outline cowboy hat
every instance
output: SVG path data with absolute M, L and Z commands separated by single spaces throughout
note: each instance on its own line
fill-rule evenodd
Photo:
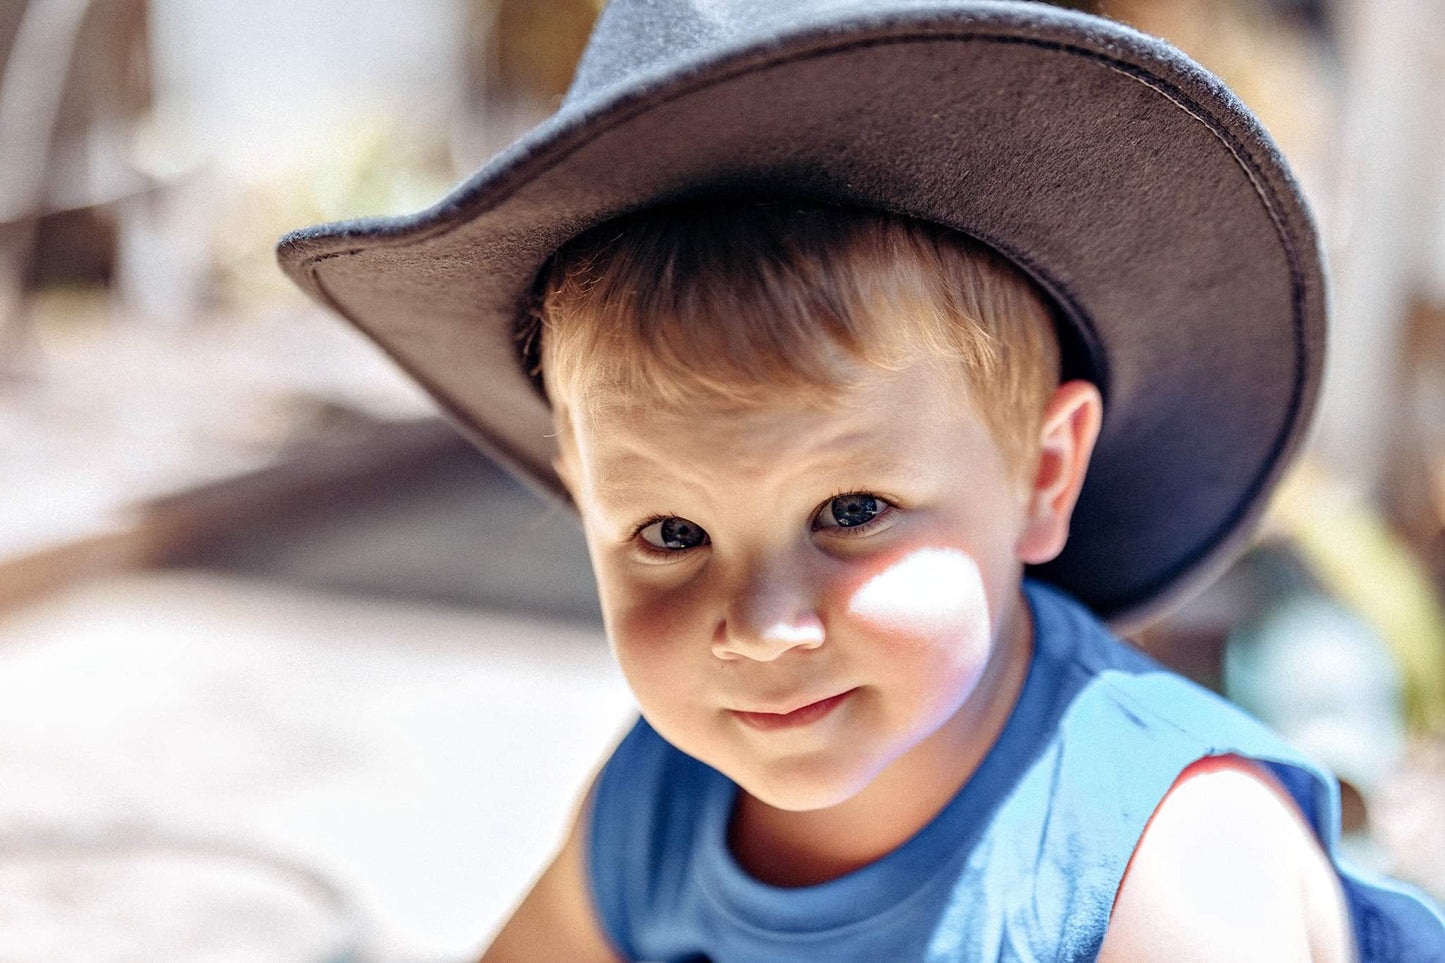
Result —
M 1312 215 L 1282 156 L 1263 126 L 1218 79 L 1169 44 L 1102 17 L 1021 0 L 613 0 L 603 11 L 560 108 L 425 211 L 317 226 L 290 233 L 277 246 L 280 265 L 305 291 L 358 326 L 424 386 L 464 433 L 541 493 L 568 501 L 551 465 L 554 443 L 548 406 L 525 371 L 513 333 L 538 271 L 557 248 L 591 226 L 643 208 L 714 193 L 782 195 L 893 211 L 963 231 L 1011 258 L 1052 298 L 1068 356 L 1105 395 L 1105 419 L 1064 552 L 1028 574 L 1062 587 L 1120 628 L 1138 627 L 1201 587 L 1239 552 L 1305 428 L 1318 390 L 1324 345 L 1327 282 Z

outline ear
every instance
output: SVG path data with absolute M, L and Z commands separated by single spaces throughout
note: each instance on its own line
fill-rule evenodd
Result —
M 1102 423 L 1102 398 L 1096 386 L 1087 381 L 1075 380 L 1059 386 L 1044 409 L 1038 459 L 1032 482 L 1024 493 L 1024 520 L 1014 554 L 1026 564 L 1041 564 L 1055 558 L 1063 549 L 1068 537 L 1070 521 Z

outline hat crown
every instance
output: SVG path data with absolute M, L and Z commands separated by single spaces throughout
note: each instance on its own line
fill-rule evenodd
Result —
M 958 6 L 957 0 L 904 0 L 895 3 L 884 0 L 610 0 L 601 12 L 577 68 L 563 105 L 564 109 L 613 87 L 637 85 L 636 79 L 654 70 L 676 69 L 680 62 L 705 58 L 701 54 L 762 40 L 800 26 L 841 20 L 844 13 L 895 12 L 905 7 L 932 6 L 937 7 Z

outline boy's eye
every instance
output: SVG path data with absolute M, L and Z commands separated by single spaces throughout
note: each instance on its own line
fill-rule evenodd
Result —
M 868 493 L 851 493 L 832 498 L 820 508 L 814 520 L 814 528 L 851 528 L 864 525 L 883 513 L 888 503 Z
M 669 517 L 655 521 L 641 529 L 638 533 L 646 543 L 657 549 L 682 550 L 693 548 L 708 542 L 707 534 L 701 527 L 685 519 L 676 517 Z

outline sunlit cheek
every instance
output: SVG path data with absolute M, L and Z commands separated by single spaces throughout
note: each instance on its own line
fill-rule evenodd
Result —
M 866 580 L 853 594 L 847 607 L 849 617 L 881 636 L 895 638 L 902 644 L 930 644 L 947 641 L 966 649 L 988 643 L 991 620 L 980 569 L 968 554 L 956 548 L 920 548 L 904 556 Z

